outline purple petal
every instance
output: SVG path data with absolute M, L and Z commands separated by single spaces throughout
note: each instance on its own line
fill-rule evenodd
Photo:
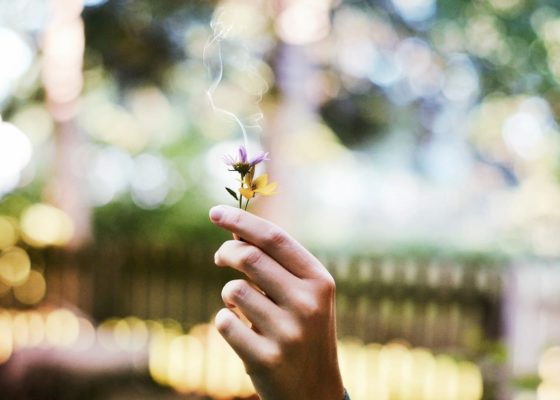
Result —
M 252 166 L 254 166 L 264 161 L 266 161 L 270 160 L 268 157 L 269 152 L 264 152 L 266 153 L 262 153 L 252 158 L 252 159 L 249 164 Z
M 239 148 L 239 162 L 245 164 L 247 163 L 247 158 L 248 158 L 246 149 L 242 144 Z
M 225 164 L 231 166 L 235 164 L 236 162 L 234 158 L 230 155 L 226 155 L 228 154 L 222 156 L 222 159 Z

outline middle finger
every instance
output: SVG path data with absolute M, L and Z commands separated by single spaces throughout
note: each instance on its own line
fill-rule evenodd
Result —
M 217 266 L 229 266 L 243 273 L 272 299 L 276 304 L 285 305 L 287 302 L 286 292 L 287 288 L 294 289 L 294 285 L 299 285 L 302 283 L 300 279 L 281 266 L 269 256 L 257 247 L 245 242 L 235 240 L 231 240 L 223 243 L 215 255 L 215 262 Z

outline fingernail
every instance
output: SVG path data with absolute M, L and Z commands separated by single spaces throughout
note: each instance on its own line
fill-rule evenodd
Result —
M 215 222 L 219 221 L 223 215 L 223 211 L 222 207 L 218 206 L 211 208 L 209 215 L 211 220 Z

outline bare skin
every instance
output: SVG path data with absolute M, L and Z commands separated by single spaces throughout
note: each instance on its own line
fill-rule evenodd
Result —
M 215 264 L 221 267 L 231 267 L 243 273 L 248 279 L 228 282 L 223 288 L 222 297 L 226 307 L 218 312 L 215 321 L 218 330 L 243 361 L 261 400 L 341 400 L 343 396 L 343 387 L 337 359 L 335 319 L 335 284 L 332 277 L 321 263 L 300 244 L 277 226 L 261 218 L 233 207 L 218 206 L 210 209 L 210 219 L 216 225 L 244 239 L 226 241 L 215 254 Z M 231 309 L 236 309 L 251 323 L 250 327 Z

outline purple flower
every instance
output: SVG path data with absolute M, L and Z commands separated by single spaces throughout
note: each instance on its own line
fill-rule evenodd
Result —
M 230 155 L 224 155 L 222 158 L 225 164 L 233 167 L 237 170 L 239 168 L 247 169 L 255 166 L 260 163 L 264 161 L 270 160 L 268 157 L 268 152 L 261 153 L 255 156 L 248 162 L 248 154 L 246 149 L 242 144 L 238 150 L 238 158 L 236 159 Z
M 252 158 L 250 162 L 249 161 L 250 166 L 254 166 L 264 161 L 266 161 L 270 160 L 268 157 L 269 152 L 264 152 Z

